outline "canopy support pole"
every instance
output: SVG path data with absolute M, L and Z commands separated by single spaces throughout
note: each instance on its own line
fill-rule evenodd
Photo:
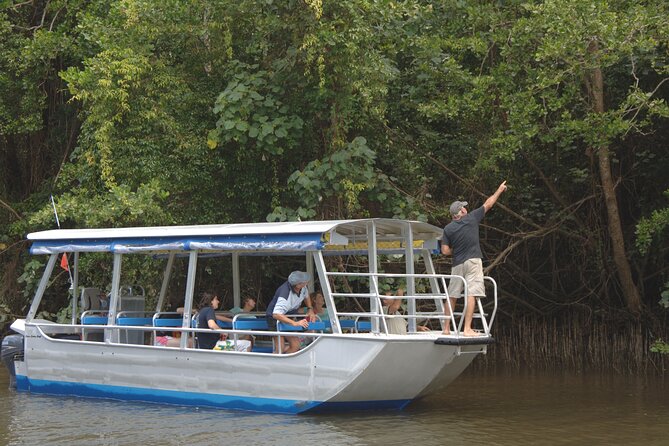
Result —
M 185 295 L 184 312 L 182 322 L 182 327 L 190 327 L 191 316 L 193 304 L 193 297 L 195 280 L 198 257 L 198 251 L 191 251 L 189 254 L 189 263 Z M 180 349 L 185 349 L 187 346 L 188 332 L 184 332 L 181 337 L 180 344 Z
M 241 307 L 241 294 L 240 279 L 239 256 L 239 252 L 233 252 L 231 257 L 232 259 L 232 269 L 233 291 L 233 307 Z
M 166 294 L 173 267 L 174 261 L 177 254 L 173 252 L 169 254 L 164 274 L 160 292 L 158 302 L 156 306 L 156 312 L 161 312 L 163 307 Z
M 77 301 L 79 297 L 78 289 L 79 275 L 79 266 L 78 268 L 80 252 L 74 252 L 73 266 L 74 270 L 72 282 L 72 311 L 71 324 L 75 325 L 77 321 L 78 303 Z
M 34 298 L 32 304 L 28 313 L 26 317 L 26 322 L 30 322 L 34 318 L 36 314 L 45 290 L 48 284 L 49 278 L 51 277 L 53 270 L 55 264 L 59 253 L 55 253 L 50 255 L 49 259 Z
M 122 255 L 119 253 L 114 253 L 113 268 L 112 279 L 111 296 L 109 304 L 109 312 L 107 325 L 114 325 L 120 304 L 120 283 L 122 259 Z M 104 335 L 106 343 L 118 342 L 119 338 L 119 331 L 113 330 L 107 328 Z

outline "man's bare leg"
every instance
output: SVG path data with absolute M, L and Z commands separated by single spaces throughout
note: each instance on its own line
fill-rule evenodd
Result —
M 453 322 L 453 311 L 455 307 L 455 304 L 457 300 L 456 298 L 451 297 L 450 299 L 449 297 L 450 303 L 450 308 L 449 310 L 448 305 L 445 305 L 445 312 L 444 310 L 445 315 L 451 316 L 450 317 L 450 319 L 445 319 L 444 329 L 443 334 L 445 335 L 449 335 L 450 333 L 451 326 Z
M 475 311 L 476 300 L 474 296 L 467 296 L 467 309 L 465 313 L 465 325 L 463 333 L 464 336 L 480 336 L 480 334 L 472 329 L 472 324 L 474 309 Z

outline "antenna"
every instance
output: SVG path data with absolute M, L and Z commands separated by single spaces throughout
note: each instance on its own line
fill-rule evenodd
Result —
M 73 288 L 73 279 L 71 270 L 69 266 L 69 260 L 66 253 L 63 252 L 60 265 L 62 269 L 67 269 L 69 277 L 70 289 L 72 296 L 72 324 L 75 324 L 76 320 L 76 300 L 75 291 Z M 58 229 L 62 229 L 61 228 L 58 215 L 54 199 L 51 193 L 50 199 L 54 213 Z

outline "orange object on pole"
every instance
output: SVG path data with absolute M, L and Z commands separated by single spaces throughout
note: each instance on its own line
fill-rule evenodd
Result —
M 69 265 L 66 253 L 63 253 L 62 256 L 60 264 L 61 268 L 67 271 L 69 271 Z

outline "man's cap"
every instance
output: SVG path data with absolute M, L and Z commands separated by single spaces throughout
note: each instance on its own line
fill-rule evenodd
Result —
M 288 277 L 288 281 L 290 285 L 294 286 L 300 283 L 307 282 L 309 281 L 311 277 L 309 273 L 304 272 L 300 271 L 293 271 Z
M 462 208 L 467 206 L 469 202 L 463 201 L 454 201 L 450 206 L 450 212 L 453 216 L 458 214 Z

